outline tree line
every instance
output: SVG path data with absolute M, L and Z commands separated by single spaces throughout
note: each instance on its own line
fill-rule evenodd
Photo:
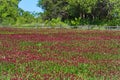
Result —
M 50 20 L 54 18 L 60 18 L 61 20 L 62 21 L 67 23 L 71 25 L 83 25 L 90 24 L 94 25 L 94 24 L 98 25 L 101 24 L 105 24 L 107 23 L 109 25 L 120 25 L 120 0 L 39 0 L 38 6 L 43 8 L 44 10 L 44 14 L 43 12 L 42 19 L 45 20 Z
M 82 25 L 115 25 L 120 25 L 120 1 L 118 0 L 38 0 L 38 4 L 36 4 L 36 5 L 44 10 L 44 12 L 43 13 L 39 13 L 24 11 L 23 9 L 19 8 L 18 4 L 19 4 L 21 0 L 0 0 L 0 24 L 14 25 L 18 24 L 17 25 L 29 23 L 42 23 L 40 22 L 50 25 L 52 25 L 60 23 L 60 24 L 75 25 L 73 26 Z
M 36 22 L 38 20 L 34 17 L 37 15 L 38 15 L 38 13 L 32 12 L 33 13 L 26 11 L 22 10 L 24 9 L 19 8 L 18 4 L 19 4 L 21 0 L 0 0 L 0 24 L 6 25 L 10 25 L 19 24 L 17 25 L 28 23 Z

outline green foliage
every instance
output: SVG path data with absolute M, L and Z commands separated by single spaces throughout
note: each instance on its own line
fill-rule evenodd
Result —
M 81 25 L 107 25 L 105 24 L 110 25 L 119 25 L 119 20 L 118 20 L 120 17 L 120 10 L 119 5 L 120 7 L 120 1 L 118 0 L 39 0 L 38 2 L 38 6 L 43 8 L 44 10 L 44 14 L 43 12 L 42 18 L 45 20 L 52 20 L 52 19 L 60 17 L 62 22 L 64 22 L 64 21 L 70 25 L 74 26 Z M 111 22 L 111 20 L 113 20 L 114 18 L 114 22 Z M 104 21 L 106 22 L 103 22 Z
M 62 22 L 60 18 L 56 18 L 58 19 L 53 19 L 49 21 L 50 20 L 46 20 L 45 22 L 45 25 L 49 27 L 49 26 L 53 28 L 55 27 L 59 27 L 59 28 L 63 27 L 67 27 L 68 25 L 63 22 Z
M 18 7 L 18 5 L 21 0 L 0 0 L 0 24 L 5 25 L 11 25 L 9 26 L 13 25 L 17 26 L 18 25 L 29 23 L 34 23 L 32 22 L 36 23 L 38 21 L 35 17 L 39 14 L 37 13 L 33 13 L 26 11 L 25 11 Z
M 37 19 L 35 19 L 35 16 L 31 13 L 27 11 L 22 11 L 21 9 L 20 14 L 17 18 L 17 20 L 15 26 L 19 26 L 26 27 L 27 26 L 34 27 L 34 24 L 32 23 L 37 23 Z
M 81 18 L 75 18 L 75 20 L 71 20 L 70 23 L 71 21 L 71 25 L 76 26 L 74 25 L 79 25 L 80 23 Z
M 67 7 L 66 9 L 67 4 L 67 0 L 39 0 L 38 2 L 38 6 L 43 8 L 44 9 L 44 13 L 42 17 L 43 17 L 44 20 L 51 20 L 52 18 L 56 18 L 60 17 L 63 21 L 67 16 Z
M 114 26 L 118 25 L 116 26 L 120 25 L 120 18 L 118 19 L 109 20 L 108 25 Z
M 15 24 L 15 20 L 13 18 L 9 17 L 6 18 L 5 17 L 2 21 L 2 24 L 5 25 L 10 25 L 10 26 L 14 24 Z
M 108 25 L 113 26 L 120 25 L 120 10 L 119 5 L 120 7 L 120 1 L 118 0 L 38 0 L 38 4 L 35 4 L 38 6 L 43 8 L 44 12 L 42 13 L 38 13 L 25 11 L 18 7 L 18 5 L 21 0 L 0 0 L 0 25 L 7 25 L 11 26 L 12 25 L 17 26 L 21 26 L 26 27 L 26 23 L 28 27 L 29 26 L 33 27 L 33 22 L 34 24 L 45 23 L 45 27 L 46 26 L 57 27 L 65 26 L 65 27 L 69 25 L 73 26 L 86 25 Z M 44 25 L 39 25 L 43 27 Z
M 20 0 L 1 0 L 0 3 L 0 23 L 5 24 L 14 24 L 16 20 L 16 19 L 18 16 L 19 15 L 18 10 L 18 4 Z

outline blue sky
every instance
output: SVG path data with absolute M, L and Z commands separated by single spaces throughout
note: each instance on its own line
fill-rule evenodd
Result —
M 33 11 L 38 12 L 43 12 L 41 8 L 39 7 L 37 7 L 38 0 L 23 0 L 19 3 L 19 7 L 23 9 L 24 11 L 28 11 L 33 12 Z

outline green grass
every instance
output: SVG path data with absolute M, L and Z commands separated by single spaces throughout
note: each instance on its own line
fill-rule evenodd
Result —
M 0 34 L 16 34 L 14 32 L 4 31 L 0 31 Z
M 82 55 L 89 59 L 96 60 L 115 60 L 120 59 L 120 54 L 114 54 L 102 53 L 87 53 Z
M 40 75 L 36 77 L 38 78 L 42 78 L 42 75 L 46 74 L 50 74 L 54 77 L 53 75 L 57 73 L 62 72 L 61 77 L 62 75 L 63 74 L 68 74 L 66 73 L 73 74 L 74 74 L 80 77 L 85 79 L 86 80 L 97 80 L 95 79 L 104 80 L 106 77 L 107 76 L 102 75 L 104 76 L 100 76 L 96 77 L 95 76 L 90 70 L 91 69 L 97 69 L 94 71 L 101 70 L 107 70 L 105 69 L 110 68 L 112 71 L 112 68 L 115 69 L 117 68 L 113 68 L 111 65 L 110 67 L 106 66 L 99 65 L 89 64 L 81 63 L 77 66 L 60 65 L 56 63 L 48 61 L 43 62 L 37 61 L 31 61 L 31 62 L 19 64 L 5 63 L 0 63 L 0 72 L 2 75 L 0 78 L 0 79 L 9 80 L 11 79 L 9 78 L 13 78 L 16 76 L 12 76 L 16 74 L 16 73 L 20 75 L 17 77 L 21 78 L 25 78 L 25 79 L 29 78 L 29 79 L 34 77 L 34 73 L 40 73 Z M 118 78 L 117 74 L 116 77 L 114 75 L 113 78 L 117 78 L 116 79 L 117 80 Z M 110 79 L 108 76 L 107 79 L 108 80 L 113 80 L 115 79 Z M 58 79 L 59 80 L 59 76 L 56 76 L 56 80 Z M 69 80 L 67 77 L 65 80 Z M 24 72 L 25 76 L 21 74 L 23 74 Z M 2 73 L 6 73 L 5 75 Z M 28 70 L 26 73 L 27 68 Z M 31 79 L 34 80 L 36 79 Z M 120 70 L 119 68 L 118 70 Z

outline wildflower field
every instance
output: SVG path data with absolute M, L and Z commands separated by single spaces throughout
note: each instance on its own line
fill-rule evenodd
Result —
M 120 80 L 120 31 L 109 31 L 103 30 L 105 31 L 95 30 L 87 30 L 67 29 L 32 29 L 4 28 L 0 28 L 0 80 Z

